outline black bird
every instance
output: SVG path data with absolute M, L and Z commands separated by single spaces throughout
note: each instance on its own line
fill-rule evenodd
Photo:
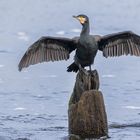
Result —
M 108 35 L 104 36 L 94 35 L 90 35 L 89 18 L 85 15 L 79 15 L 77 16 L 72 16 L 75 18 L 79 20 L 79 21 L 82 25 L 82 30 L 80 36 L 81 37 L 77 37 L 70 39 L 66 38 L 44 37 L 41 38 L 30 46 L 22 58 L 18 66 L 20 71 L 24 68 L 35 64 L 47 61 L 54 61 L 65 60 L 69 59 L 69 56 L 72 51 L 76 50 L 76 52 L 74 58 L 74 62 L 69 66 L 68 67 L 67 71 L 70 72 L 76 72 L 80 69 L 82 69 L 88 65 L 91 71 L 91 66 L 94 62 L 94 59 L 96 55 L 98 50 L 102 51 L 104 57 L 111 57 L 125 55 L 131 54 L 130 55 L 140 56 L 140 36 L 135 34 L 134 33 L 130 31 L 126 31 Z

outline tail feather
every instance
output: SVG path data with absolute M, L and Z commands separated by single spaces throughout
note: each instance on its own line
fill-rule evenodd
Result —
M 71 64 L 71 65 L 67 67 L 67 72 L 77 72 L 79 69 L 79 67 L 74 63 Z

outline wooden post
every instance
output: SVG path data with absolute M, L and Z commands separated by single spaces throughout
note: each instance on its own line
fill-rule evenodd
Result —
M 85 74 L 85 73 L 81 71 L 77 74 L 75 86 L 73 90 L 73 92 L 69 102 L 68 118 L 69 120 L 69 134 L 72 134 L 72 138 L 75 135 L 77 135 L 82 138 L 101 138 L 99 137 L 107 136 L 108 134 L 107 116 L 106 115 L 104 102 L 102 93 L 99 90 L 98 92 L 99 86 L 99 78 L 98 74 L 96 70 L 95 70 L 91 72 L 87 71 L 88 74 Z

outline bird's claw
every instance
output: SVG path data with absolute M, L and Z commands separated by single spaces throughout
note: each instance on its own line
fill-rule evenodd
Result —
M 78 69 L 86 75 L 90 75 L 89 74 L 86 69 L 85 69 L 81 67 L 82 68 Z

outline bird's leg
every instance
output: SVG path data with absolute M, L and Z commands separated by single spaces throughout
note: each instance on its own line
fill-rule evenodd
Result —
M 89 68 L 90 72 L 92 71 L 91 66 L 90 64 Z
M 84 70 L 81 65 L 82 64 L 78 64 L 79 70 L 83 71 L 84 73 Z
M 88 75 L 88 72 L 80 65 L 82 64 L 78 64 L 79 68 L 79 70 L 83 72 L 84 74 Z

